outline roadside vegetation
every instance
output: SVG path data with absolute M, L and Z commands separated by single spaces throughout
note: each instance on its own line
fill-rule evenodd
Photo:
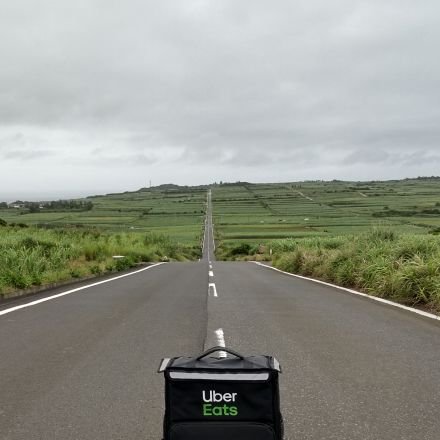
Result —
M 278 240 L 271 243 L 273 251 L 273 266 L 282 270 L 311 277 L 330 282 L 346 287 L 359 289 L 370 294 L 393 300 L 412 306 L 423 306 L 433 311 L 440 312 L 440 237 L 434 236 L 407 234 L 398 234 L 391 230 L 383 229 L 375 229 L 370 232 L 357 235 L 326 238 L 294 239 Z
M 143 262 L 169 261 L 174 260 L 181 261 L 197 259 L 200 255 L 200 248 L 197 241 L 192 245 L 178 243 L 163 234 L 131 232 L 112 233 L 95 229 L 65 228 L 47 229 L 32 227 L 7 226 L 4 220 L 0 225 L 0 296 L 11 291 L 89 276 L 124 270 Z M 114 260 L 113 256 L 125 256 Z

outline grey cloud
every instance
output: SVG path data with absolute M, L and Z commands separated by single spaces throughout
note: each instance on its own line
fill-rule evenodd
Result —
M 440 163 L 440 154 L 432 154 L 422 150 L 422 151 L 419 150 L 412 153 L 406 154 L 402 159 L 403 165 L 410 167 L 417 167 L 428 164 L 430 165 L 434 165 L 438 166 Z
M 32 151 L 24 150 L 16 150 L 14 151 L 8 151 L 2 155 L 3 159 L 8 160 L 18 159 L 24 161 L 32 161 L 46 158 L 55 155 L 52 151 L 46 150 L 36 150 Z
M 342 0 L 327 2 L 320 0 L 280 1 L 275 5 L 263 0 L 210 2 L 202 0 L 179 2 L 79 0 L 73 3 L 62 0 L 20 0 L 4 3 L 0 17 L 0 151 L 13 160 L 14 151 L 29 151 L 28 155 L 15 155 L 16 162 L 34 156 L 36 151 L 54 151 L 54 164 L 94 168 L 94 176 L 108 177 L 100 167 L 120 168 L 134 186 L 146 173 L 153 175 L 171 174 L 182 183 L 199 183 L 208 178 L 242 180 L 264 173 L 278 181 L 281 170 L 298 167 L 306 171 L 303 178 L 339 177 L 357 175 L 356 166 L 366 165 L 365 177 L 403 177 L 411 173 L 431 175 L 440 137 L 440 86 L 440 59 L 435 55 L 440 37 L 438 1 L 427 0 L 421 5 L 409 0 L 378 1 Z
M 95 166 L 106 166 L 110 165 L 115 166 L 127 165 L 132 166 L 139 166 L 152 165 L 157 163 L 157 158 L 146 154 L 128 154 L 112 155 L 104 154 L 93 157 L 90 162 L 88 166 L 92 165 Z

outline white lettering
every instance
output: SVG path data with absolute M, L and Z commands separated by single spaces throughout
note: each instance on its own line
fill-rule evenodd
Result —
M 202 398 L 204 402 L 216 402 L 216 403 L 224 401 L 225 402 L 235 402 L 237 394 L 238 393 L 226 393 L 222 394 L 215 391 L 216 390 L 211 390 L 207 391 L 203 390 L 202 393 Z
M 232 396 L 230 393 L 225 393 L 223 396 L 223 400 L 226 402 L 231 402 Z

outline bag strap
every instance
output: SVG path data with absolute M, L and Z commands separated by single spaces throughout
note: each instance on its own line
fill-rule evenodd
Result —
M 243 361 L 244 357 L 244 356 L 237 352 L 231 349 L 224 347 L 219 346 L 215 346 L 207 350 L 199 356 L 197 358 L 198 361 L 211 354 L 218 351 L 223 351 L 235 356 Z

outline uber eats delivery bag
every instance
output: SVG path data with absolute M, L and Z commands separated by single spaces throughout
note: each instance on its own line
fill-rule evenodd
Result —
M 278 379 L 280 368 L 278 361 L 270 356 L 253 356 L 245 357 L 232 350 L 222 347 L 213 347 L 198 357 L 179 357 L 162 360 L 159 372 L 163 372 L 165 377 L 165 401 L 164 440 L 283 440 L 283 426 L 280 405 Z M 234 357 L 223 358 L 209 357 L 209 355 L 219 350 L 233 355 Z

